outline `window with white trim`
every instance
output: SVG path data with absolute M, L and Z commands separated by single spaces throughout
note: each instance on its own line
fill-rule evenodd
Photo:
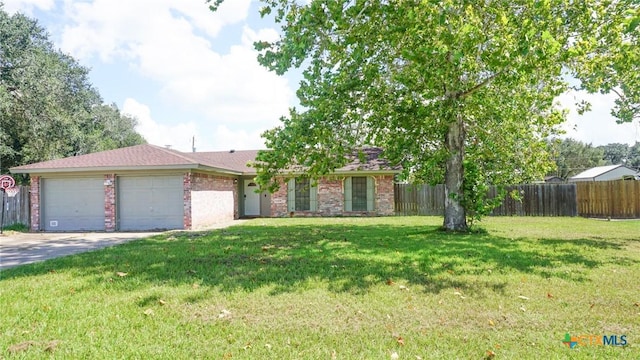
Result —
M 288 188 L 287 197 L 288 207 L 288 211 L 317 211 L 317 187 L 313 185 L 312 181 L 309 178 L 303 177 L 290 179 L 287 184 Z
M 344 197 L 345 211 L 375 211 L 375 186 L 374 179 L 369 176 L 359 176 L 357 177 L 349 177 L 344 180 Z

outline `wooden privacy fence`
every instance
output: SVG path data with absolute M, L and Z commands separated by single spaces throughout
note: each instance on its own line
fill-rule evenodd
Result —
M 603 182 L 582 182 L 567 184 L 542 184 L 520 185 L 506 187 L 508 192 L 516 191 L 520 194 L 522 201 L 516 200 L 508 196 L 503 201 L 501 205 L 492 211 L 492 215 L 503 216 L 577 216 L 601 218 L 616 218 L 621 219 L 640 218 L 640 181 L 631 181 L 618 180 Z M 444 215 L 444 185 L 431 186 L 427 185 L 395 184 L 395 209 L 397 215 Z M 492 187 L 489 192 L 489 196 L 496 196 L 497 192 L 496 188 Z
M 572 184 L 534 184 L 530 185 L 518 185 L 506 187 L 507 192 L 517 191 L 523 201 L 516 200 L 507 195 L 501 205 L 492 211 L 492 215 L 501 216 L 574 216 L 578 215 L 576 203 L 576 186 Z M 427 185 L 395 184 L 395 209 L 397 215 L 444 215 L 444 185 Z M 497 187 L 490 187 L 489 196 L 493 197 L 497 196 Z
M 605 218 L 640 218 L 640 181 L 628 180 L 626 181 L 620 180 L 614 181 L 582 182 L 577 183 L 577 201 L 578 211 L 581 216 Z
M 5 194 L 5 202 L 2 211 L 4 212 L 3 225 L 7 226 L 18 223 L 24 224 L 29 226 L 30 222 L 30 203 L 29 186 L 19 186 L 20 190 L 16 196 L 10 197 Z

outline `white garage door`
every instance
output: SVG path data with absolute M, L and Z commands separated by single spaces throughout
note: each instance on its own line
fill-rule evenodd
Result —
M 183 176 L 147 176 L 143 177 L 118 177 L 118 208 L 119 230 L 131 231 L 178 229 L 183 229 L 184 202 L 183 197 Z
M 42 186 L 42 226 L 45 231 L 105 231 L 104 183 L 102 178 L 70 178 L 68 179 L 43 179 Z

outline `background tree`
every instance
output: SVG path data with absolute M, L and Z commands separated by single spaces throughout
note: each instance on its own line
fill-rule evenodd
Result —
M 549 148 L 555 160 L 557 168 L 554 172 L 550 172 L 549 175 L 555 175 L 565 180 L 581 172 L 593 167 L 605 165 L 604 154 L 604 150 L 601 146 L 596 148 L 591 145 L 570 138 L 565 140 L 556 139 L 549 141 Z
M 636 142 L 633 146 L 630 147 L 629 152 L 629 157 L 627 162 L 627 166 L 634 168 L 639 171 L 640 171 L 640 142 Z
M 606 54 L 606 44 L 616 42 L 602 32 L 609 27 L 620 27 L 627 10 L 639 8 L 634 1 L 603 2 L 594 0 L 569 1 L 555 0 L 531 1 L 453 1 L 313 0 L 304 4 L 294 0 L 265 0 L 261 15 L 275 13 L 275 21 L 282 24 L 282 38 L 273 43 L 259 42 L 255 47 L 262 52 L 259 62 L 281 75 L 292 67 L 305 66 L 298 94 L 302 110 L 292 109 L 281 126 L 265 133 L 266 145 L 275 151 L 260 153 L 257 166 L 259 183 L 273 190 L 278 184 L 273 178 L 295 163 L 304 166 L 315 178 L 343 165 L 354 149 L 369 145 L 382 146 L 389 161 L 403 164 L 406 176 L 410 171 L 419 180 L 445 183 L 445 229 L 454 231 L 467 229 L 466 215 L 479 216 L 486 210 L 485 188 L 487 184 L 499 185 L 541 178 L 553 166 L 544 141 L 564 119 L 565 113 L 552 106 L 554 99 L 567 89 L 566 72 L 585 65 L 593 52 Z M 224 0 L 215 0 L 213 10 Z
M 626 165 L 629 158 L 630 148 L 627 144 L 617 143 L 606 144 L 597 148 L 602 149 L 603 153 L 603 160 L 605 161 L 605 165 L 615 165 L 622 164 Z
M 21 14 L 8 15 L 0 5 L 0 171 L 5 174 L 10 167 L 30 163 L 143 143 L 144 139 L 135 131 L 136 120 L 121 114 L 115 105 L 104 105 L 99 94 L 88 81 L 88 69 L 79 65 L 75 59 L 55 49 L 44 30 L 36 21 Z

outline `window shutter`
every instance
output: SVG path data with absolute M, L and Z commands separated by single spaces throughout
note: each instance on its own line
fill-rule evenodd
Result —
M 352 179 L 351 177 L 347 177 L 344 181 L 344 210 L 348 212 L 352 211 Z
M 367 211 L 371 212 L 375 210 L 375 182 L 373 177 L 369 176 L 367 178 Z
M 310 185 L 310 211 L 316 211 L 318 210 L 317 193 L 317 186 Z
M 288 211 L 293 212 L 291 211 L 295 211 L 295 178 L 293 178 L 288 181 L 287 188 L 287 197 Z

